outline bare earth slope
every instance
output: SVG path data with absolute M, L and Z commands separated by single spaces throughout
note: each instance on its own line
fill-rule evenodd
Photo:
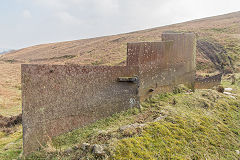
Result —
M 162 32 L 170 31 L 179 32 L 194 32 L 197 36 L 197 68 L 199 73 L 212 73 L 216 71 L 231 72 L 238 72 L 240 64 L 239 58 L 240 52 L 240 12 L 237 12 L 229 14 L 196 20 L 183 23 L 145 30 L 123 34 L 87 39 L 64 42 L 38 45 L 11 52 L 0 56 L 0 107 L 2 114 L 7 116 L 14 115 L 20 112 L 20 64 L 23 63 L 37 63 L 60 64 L 74 64 L 97 65 L 124 65 L 126 58 L 126 45 L 128 42 L 151 41 L 160 41 Z

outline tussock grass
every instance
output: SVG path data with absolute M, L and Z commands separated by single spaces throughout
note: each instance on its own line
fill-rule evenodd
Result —
M 20 154 L 22 151 L 22 127 L 20 126 L 18 126 L 16 130 L 18 131 L 12 134 L 8 135 L 6 133 L 0 132 L 0 159 L 3 160 L 7 160 L 14 159 L 18 158 Z

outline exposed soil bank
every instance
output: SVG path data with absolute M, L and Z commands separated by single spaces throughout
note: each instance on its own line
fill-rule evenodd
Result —
M 5 117 L 1 115 L 0 116 L 0 128 L 7 128 L 12 127 L 18 124 L 21 124 L 22 122 L 22 114 L 18 114 L 20 115 L 9 117 Z

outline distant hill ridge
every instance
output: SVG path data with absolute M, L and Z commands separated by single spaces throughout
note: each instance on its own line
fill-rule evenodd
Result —
M 226 69 L 230 70 L 239 66 L 238 54 L 240 49 L 237 47 L 231 47 L 231 45 L 240 46 L 240 11 L 228 14 L 195 20 L 187 22 L 144 30 L 123 34 L 78 40 L 64 42 L 45 44 L 37 45 L 11 52 L 11 53 L 0 56 L 0 61 L 8 61 L 16 63 L 36 63 L 59 64 L 73 64 L 96 65 L 124 65 L 126 58 L 126 44 L 129 42 L 154 41 L 160 41 L 162 32 L 170 31 L 179 32 L 193 32 L 198 36 L 197 55 L 198 70 L 207 70 L 211 72 L 211 68 L 220 69 Z
M 8 53 L 14 50 L 12 49 L 0 48 L 0 54 L 3 54 Z

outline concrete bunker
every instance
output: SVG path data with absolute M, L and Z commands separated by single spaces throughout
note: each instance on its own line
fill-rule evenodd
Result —
M 190 87 L 194 88 L 195 78 L 195 72 L 196 42 L 195 35 L 191 33 L 166 33 L 162 35 L 162 42 L 151 42 L 127 43 L 127 62 L 126 66 L 94 66 L 66 65 L 22 64 L 21 72 L 22 80 L 22 96 L 23 118 L 23 144 L 24 156 L 39 148 L 43 144 L 50 138 L 94 122 L 100 119 L 130 108 L 139 106 L 140 102 L 152 95 L 172 90 L 177 84 L 184 84 Z

